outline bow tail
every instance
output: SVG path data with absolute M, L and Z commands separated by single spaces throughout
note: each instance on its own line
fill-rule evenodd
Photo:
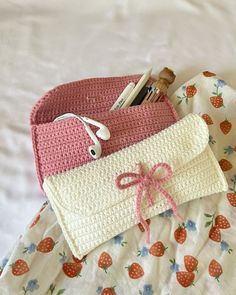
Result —
M 180 214 L 179 214 L 177 209 L 177 205 L 175 201 L 169 193 L 160 186 L 158 186 L 158 189 L 161 194 L 162 192 L 162 194 L 167 200 L 172 209 L 175 216 L 176 216 L 182 223 L 183 219 Z
M 141 206 L 142 200 L 142 195 L 143 191 L 142 186 L 139 185 L 137 188 L 136 196 L 135 209 L 136 216 L 139 222 L 140 222 L 144 229 L 146 233 L 146 243 L 150 244 L 150 229 L 149 225 L 143 217 L 142 214 L 142 210 Z

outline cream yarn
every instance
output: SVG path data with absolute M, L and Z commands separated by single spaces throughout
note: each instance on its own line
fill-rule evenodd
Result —
M 136 172 L 136 163 L 142 162 L 148 170 L 155 164 L 159 162 L 166 162 L 171 166 L 174 173 L 171 179 L 162 186 L 172 195 L 177 205 L 191 200 L 227 190 L 227 184 L 223 174 L 208 144 L 209 135 L 207 125 L 198 115 L 190 114 L 166 129 L 150 137 L 101 159 L 94 161 L 73 169 L 44 179 L 43 187 L 50 201 L 66 239 L 74 255 L 81 258 L 99 245 L 105 242 L 111 238 L 137 224 L 135 213 L 135 187 L 131 187 L 125 190 L 116 189 L 115 180 L 118 175 L 125 172 Z M 167 203 L 157 191 L 154 195 L 155 199 L 155 205 L 148 208 L 144 201 L 142 210 L 145 218 L 150 218 L 170 208 Z

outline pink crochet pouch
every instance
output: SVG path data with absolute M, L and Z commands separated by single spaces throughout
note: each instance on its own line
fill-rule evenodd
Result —
M 102 148 L 102 157 L 106 156 L 140 141 L 166 128 L 176 122 L 178 119 L 176 112 L 167 97 L 163 97 L 161 101 L 145 105 L 135 106 L 117 110 L 110 111 L 112 106 L 128 83 L 132 82 L 137 83 L 142 75 L 132 75 L 131 76 L 100 78 L 92 78 L 61 85 L 47 92 L 36 104 L 32 109 L 30 120 L 34 153 L 38 176 L 41 186 L 45 177 L 55 175 L 82 165 L 95 160 L 88 154 L 88 147 L 93 144 L 85 129 L 83 124 L 78 120 L 73 118 L 62 121 L 53 122 L 56 117 L 68 112 L 83 115 L 100 122 L 108 127 L 112 137 L 107 141 L 100 140 Z M 92 125 L 91 129 L 95 132 L 95 128 Z M 153 82 L 153 79 L 147 82 Z

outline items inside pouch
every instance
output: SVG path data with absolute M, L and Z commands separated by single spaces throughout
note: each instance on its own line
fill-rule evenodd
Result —
M 165 67 L 159 74 L 159 78 L 156 80 L 151 77 L 151 69 L 144 73 L 137 82 L 138 83 L 130 82 L 128 83 L 112 106 L 110 110 L 113 111 L 118 109 L 123 108 L 131 107 L 135 105 L 144 105 L 150 103 L 155 103 L 163 100 L 163 98 L 167 93 L 169 85 L 173 83 L 176 77 L 174 73 L 171 69 Z

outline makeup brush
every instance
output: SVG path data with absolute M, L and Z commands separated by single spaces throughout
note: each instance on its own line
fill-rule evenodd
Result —
M 151 85 L 152 90 L 146 95 L 141 104 L 147 104 L 145 103 L 155 102 L 159 100 L 163 95 L 167 94 L 167 91 L 171 83 L 172 84 L 173 83 L 176 77 L 176 76 L 172 70 L 166 67 L 159 73 L 159 77 L 158 80 Z

